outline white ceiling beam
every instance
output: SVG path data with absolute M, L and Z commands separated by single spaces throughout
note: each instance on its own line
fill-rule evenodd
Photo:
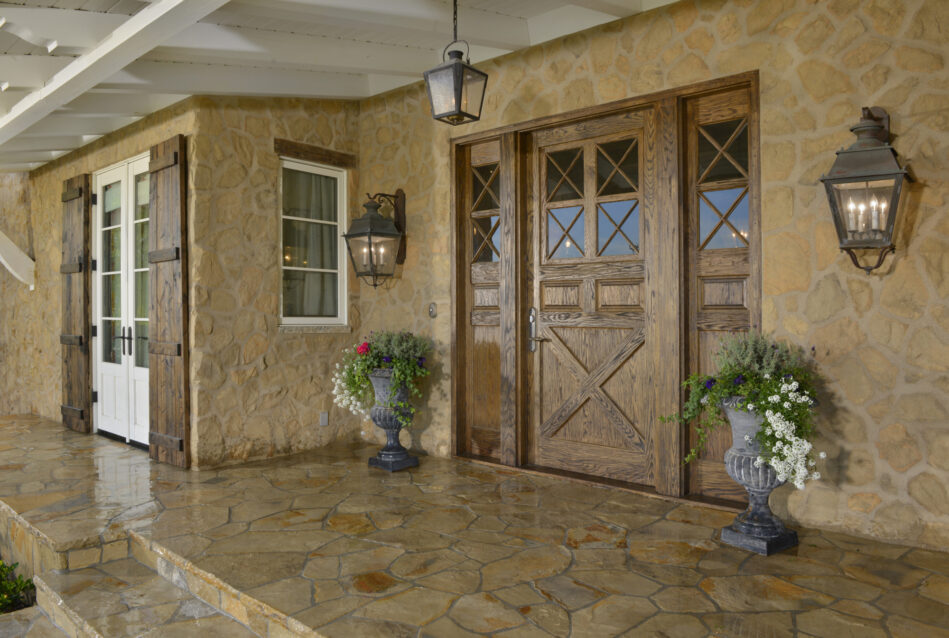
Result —
M 133 93 L 101 91 L 93 89 L 57 110 L 56 114 L 91 115 L 129 115 L 144 116 L 164 108 L 187 98 L 189 94 L 145 93 Z
M 73 100 L 165 40 L 223 5 L 228 0 L 163 0 L 145 8 L 127 20 L 107 38 L 88 52 L 73 61 L 46 84 L 16 104 L 10 112 L 0 118 L 0 145 L 23 132 L 63 105 Z
M 30 290 L 34 290 L 34 275 L 35 265 L 34 261 L 11 240 L 5 234 L 0 231 L 0 263 L 8 269 L 15 278 L 28 285 Z
M 615 18 L 625 17 L 639 13 L 645 10 L 643 6 L 643 0 L 571 0 L 571 4 L 576 6 L 611 15 Z M 676 0 L 669 0 L 660 4 L 666 4 Z
M 43 42 L 56 41 L 59 47 L 90 49 L 107 37 L 130 17 L 126 15 L 62 9 L 1 6 L 0 17 L 7 18 L 8 23 L 2 28 L 37 46 L 47 46 Z M 32 40 L 24 37 L 14 29 L 21 29 L 28 33 L 37 34 Z
M 47 80 L 74 60 L 72 57 L 56 56 L 21 55 L 0 55 L 0 82 L 9 82 L 11 89 L 19 88 L 30 89 L 42 87 Z
M 450 5 L 432 0 L 401 0 L 397 2 L 380 2 L 373 0 L 235 0 L 208 18 L 207 22 L 225 19 L 232 15 L 254 15 L 264 19 L 307 20 L 317 19 L 322 24 L 346 28 L 367 28 L 367 40 L 371 40 L 371 32 L 378 29 L 397 30 L 403 34 L 425 37 L 440 36 L 446 45 L 450 39 L 452 26 Z M 502 49 L 513 50 L 531 45 L 526 20 L 471 8 L 459 7 L 459 36 L 473 44 Z
M 573 5 L 566 5 L 532 17 L 528 21 L 532 42 L 536 44 L 556 39 L 575 32 L 610 22 L 618 19 L 616 15 Z
M 83 135 L 104 135 L 135 122 L 142 118 L 134 116 L 113 116 L 99 117 L 51 114 L 22 132 L 19 137 L 24 139 L 40 137 L 57 136 L 66 136 L 79 133 Z
M 319 36 L 311 36 L 238 27 L 228 27 L 203 23 L 194 25 L 172 37 L 145 59 L 230 63 L 249 62 L 285 67 L 360 73 L 401 73 L 414 75 L 438 62 L 440 54 L 428 49 L 364 42 Z
M 369 96 L 367 79 L 365 75 L 306 71 L 287 69 L 208 64 L 165 62 L 142 60 L 133 63 L 100 84 L 97 89 L 144 93 L 155 92 L 163 93 L 178 92 L 190 94 L 347 98 L 351 99 Z

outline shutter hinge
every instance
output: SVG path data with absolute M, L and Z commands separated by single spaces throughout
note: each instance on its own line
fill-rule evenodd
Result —
M 97 269 L 97 260 L 93 259 L 91 261 L 91 269 L 92 271 L 96 271 Z
M 92 403 L 97 403 L 98 401 L 98 392 L 96 391 L 92 391 Z
M 92 325 L 91 328 L 91 337 L 97 337 L 97 327 L 96 325 Z
M 91 204 L 92 206 L 96 206 L 97 204 L 97 194 L 95 193 L 94 192 L 91 196 Z

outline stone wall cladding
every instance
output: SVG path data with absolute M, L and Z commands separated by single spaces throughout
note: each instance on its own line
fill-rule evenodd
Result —
M 361 307 L 365 326 L 377 328 L 396 317 L 398 326 L 429 331 L 437 338 L 439 360 L 447 367 L 450 325 L 447 312 L 432 323 L 425 314 L 422 301 L 450 304 L 449 260 L 450 196 L 449 135 L 460 135 L 746 71 L 760 69 L 764 328 L 807 348 L 813 347 L 828 384 L 822 398 L 819 447 L 829 453 L 821 468 L 824 478 L 801 491 L 781 487 L 772 500 L 777 510 L 794 522 L 931 547 L 949 546 L 949 424 L 949 215 L 949 73 L 946 68 L 949 3 L 939 0 L 689 0 L 554 41 L 480 65 L 490 76 L 482 121 L 456 130 L 431 121 L 422 84 L 362 102 L 360 146 L 362 177 L 375 190 L 402 186 L 408 194 L 410 249 L 402 280 L 389 292 L 372 295 L 378 302 Z M 861 105 L 888 109 L 897 150 L 919 180 L 909 188 L 897 239 L 897 254 L 868 277 L 840 253 L 820 177 L 833 164 L 834 151 L 854 140 L 848 129 L 858 118 Z M 449 377 L 446 373 L 433 379 L 428 408 L 414 436 L 429 453 L 446 454 L 450 439 L 448 412 Z
M 358 332 L 304 333 L 280 331 L 280 205 L 278 201 L 279 158 L 274 151 L 274 138 L 282 138 L 353 154 L 357 154 L 356 121 L 359 113 L 357 103 L 294 99 L 202 98 L 197 101 L 197 132 L 194 153 L 195 204 L 190 226 L 192 349 L 192 457 L 198 468 L 309 450 L 340 438 L 351 438 L 358 429 L 357 420 L 332 404 L 331 374 L 340 350 L 353 341 Z M 350 171 L 349 216 L 361 214 L 357 171 Z M 358 286 L 351 282 L 350 325 L 359 330 Z M 319 427 L 319 411 L 329 411 L 329 426 Z
M 43 351 L 36 352 L 32 346 L 44 330 L 42 308 L 31 302 L 36 292 L 29 291 L 29 287 L 18 280 L 5 268 L 0 266 L 0 322 L 3 328 L 0 332 L 0 386 L 2 393 L 0 405 L 7 412 L 29 413 L 37 411 L 37 388 L 28 383 L 36 380 L 34 368 L 41 368 L 40 373 L 48 372 L 49 358 Z M 0 174 L 0 229 L 12 242 L 32 257 L 35 251 L 34 242 L 46 240 L 45 234 L 35 238 L 30 221 L 30 195 L 28 174 L 23 173 L 13 174 Z

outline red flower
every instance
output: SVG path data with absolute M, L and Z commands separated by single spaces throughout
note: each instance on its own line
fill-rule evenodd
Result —
M 357 353 L 361 355 L 369 354 L 370 347 L 368 342 L 364 342 L 356 348 Z

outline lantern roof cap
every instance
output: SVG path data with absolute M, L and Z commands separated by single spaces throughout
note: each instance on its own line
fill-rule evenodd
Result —
M 393 220 L 382 215 L 378 211 L 381 203 L 371 200 L 363 205 L 367 211 L 363 216 L 353 221 L 344 237 L 348 238 L 368 235 L 382 237 L 391 237 L 398 238 L 402 236 L 402 232 L 398 230 Z

